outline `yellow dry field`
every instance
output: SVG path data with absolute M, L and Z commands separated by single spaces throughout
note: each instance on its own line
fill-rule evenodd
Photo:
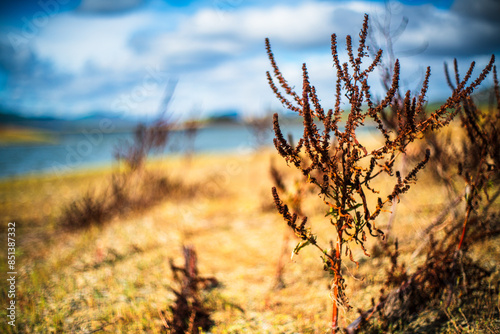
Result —
M 290 190 L 297 186 L 296 180 L 300 180 L 299 172 L 286 165 L 273 149 L 239 154 L 198 155 L 189 160 L 182 156 L 151 162 L 147 170 L 196 187 L 195 196 L 168 197 L 156 206 L 116 217 L 102 226 L 69 233 L 57 226 L 64 207 L 87 192 L 100 192 L 108 188 L 112 170 L 104 168 L 61 176 L 35 176 L 0 182 L 0 209 L 2 213 L 2 235 L 6 230 L 7 221 L 16 221 L 17 271 L 17 327 L 10 327 L 3 318 L 0 331 L 7 333 L 155 333 L 166 332 L 159 312 L 167 310 L 175 298 L 170 288 L 176 288 L 169 265 L 170 258 L 178 265 L 183 265 L 182 245 L 193 245 L 198 255 L 200 276 L 215 277 L 221 286 L 203 295 L 214 310 L 212 317 L 217 324 L 210 333 L 324 333 L 328 331 L 331 309 L 329 290 L 330 277 L 322 268 L 321 253 L 313 247 L 306 247 L 291 259 L 291 252 L 298 241 L 273 207 L 271 191 L 270 163 L 272 159 L 283 174 Z M 412 255 L 417 247 L 427 241 L 420 234 L 449 200 L 445 188 L 425 173 L 398 205 L 392 233 L 398 238 L 401 254 L 400 259 L 411 273 L 423 261 L 425 254 Z M 359 268 L 345 260 L 346 293 L 354 309 L 341 313 L 341 323 L 344 327 L 357 317 L 357 309 L 369 309 L 372 298 L 378 298 L 389 264 L 388 257 L 376 256 L 367 257 L 354 245 L 354 257 L 360 262 Z M 325 208 L 318 194 L 310 193 L 304 200 L 304 210 L 320 243 L 328 247 L 329 241 L 334 239 L 334 230 L 325 217 Z M 474 254 L 492 268 L 499 262 L 500 247 L 497 240 L 485 243 Z M 284 288 L 274 289 L 278 262 L 283 252 L 284 270 L 283 274 Z M 377 226 L 384 229 L 391 214 L 385 213 L 379 217 Z M 373 250 L 379 239 L 369 238 L 367 250 Z M 387 192 L 391 188 L 384 180 L 377 185 Z M 2 256 L 1 272 L 6 272 L 5 260 Z M 367 140 L 374 146 L 378 141 L 368 136 Z

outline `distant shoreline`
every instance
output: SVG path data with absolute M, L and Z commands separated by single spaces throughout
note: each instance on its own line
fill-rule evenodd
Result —
M 0 174 L 0 182 L 7 182 L 11 180 L 21 180 L 33 178 L 51 178 L 66 177 L 74 174 L 110 170 L 117 166 L 117 162 L 113 158 L 111 153 L 101 152 L 102 159 L 84 160 L 78 163 L 72 164 L 65 164 L 65 160 L 66 156 L 52 157 L 49 153 L 41 153 L 38 158 L 50 163 L 40 167 L 40 161 L 33 160 L 24 162 L 21 160 L 29 158 L 29 151 L 33 152 L 37 155 L 39 150 L 51 150 L 61 146 L 61 142 L 53 145 L 46 145 L 38 147 L 36 145 L 14 146 L 0 146 L 0 154 L 3 150 L 3 158 L 0 162 L 0 167 L 3 171 Z M 226 141 L 232 144 L 229 146 L 212 146 L 214 143 L 208 143 L 202 138 L 198 138 L 200 146 L 204 144 L 210 145 L 203 147 L 199 147 L 193 153 L 192 157 L 195 159 L 206 156 L 219 157 L 223 157 L 238 156 L 242 154 L 254 153 L 261 150 L 273 150 L 272 138 L 274 137 L 272 133 L 269 133 L 269 139 L 264 146 L 258 147 L 252 143 L 253 136 L 249 133 L 243 136 L 244 132 L 240 128 L 236 127 L 230 133 L 239 132 L 241 138 L 229 137 L 225 137 Z M 153 164 L 164 159 L 173 160 L 179 160 L 187 157 L 187 152 L 181 149 L 176 151 L 167 151 L 150 156 L 148 161 Z M 358 135 L 359 139 L 363 141 L 378 140 L 372 134 L 373 132 L 366 128 L 366 130 Z M 14 152 L 18 156 L 9 156 L 9 151 Z M 295 131 L 300 130 L 300 127 L 295 127 Z M 209 132 L 213 137 L 213 129 Z M 296 138 L 301 137 L 296 132 Z M 222 131 L 223 126 L 218 128 Z M 65 150 L 62 146 L 60 149 Z M 62 152 L 66 155 L 66 151 Z
M 107 130 L 103 132 L 96 128 L 84 129 L 80 131 L 67 133 L 63 132 L 19 128 L 9 128 L 0 134 L 0 153 L 3 157 L 0 161 L 0 179 L 17 178 L 26 175 L 51 173 L 64 173 L 89 168 L 93 166 L 111 166 L 113 162 L 115 149 L 132 141 L 134 137 L 133 129 L 127 131 Z M 184 155 L 189 152 L 195 155 L 209 153 L 233 153 L 250 151 L 258 147 L 272 147 L 274 134 L 271 126 L 266 127 L 263 132 L 256 133 L 249 124 L 238 122 L 212 122 L 197 128 L 193 138 L 186 129 L 178 128 L 173 129 L 166 147 L 160 152 L 153 153 L 152 157 Z M 285 118 L 280 122 L 284 135 L 291 133 L 294 139 L 301 138 L 303 131 L 303 125 Z M 374 127 L 369 125 L 359 129 L 358 135 L 369 134 Z
M 49 131 L 42 130 L 25 127 L 15 126 L 0 126 L 0 146 L 4 146 L 20 144 L 32 144 L 34 145 L 42 143 L 50 144 L 54 144 L 57 142 L 57 138 Z

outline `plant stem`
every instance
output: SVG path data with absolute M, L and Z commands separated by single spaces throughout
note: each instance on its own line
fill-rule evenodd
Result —
M 460 241 L 458 247 L 458 251 L 460 250 L 465 237 L 467 223 L 471 212 L 472 210 L 472 205 L 469 200 L 467 204 L 467 209 L 464 221 L 462 233 Z
M 340 270 L 341 268 L 341 253 L 342 231 L 340 231 L 336 245 L 335 261 L 333 264 L 334 278 L 333 297 L 332 320 L 332 334 L 337 332 L 338 326 L 338 311 L 339 289 L 341 278 Z
M 465 237 L 466 232 L 466 228 L 471 212 L 473 208 L 473 201 L 477 195 L 477 191 L 480 179 L 482 166 L 485 160 L 486 151 L 484 147 L 481 154 L 481 158 L 474 182 L 470 188 L 470 192 L 467 197 L 466 193 L 467 203 L 466 201 L 467 209 L 464 221 L 462 233 L 460 241 L 457 250 L 460 251 L 463 242 Z

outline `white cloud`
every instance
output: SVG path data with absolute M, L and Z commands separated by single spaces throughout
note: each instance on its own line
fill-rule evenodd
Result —
M 34 48 L 40 57 L 49 59 L 59 66 L 61 71 L 80 72 L 89 61 L 97 66 L 105 68 L 124 69 L 134 67 L 135 61 L 135 56 L 128 46 L 130 36 L 138 30 L 147 27 L 152 15 L 142 12 L 122 16 L 81 16 L 73 13 L 63 14 L 54 18 L 41 32 L 34 42 Z
M 181 24 L 178 32 L 185 36 L 196 36 L 206 38 L 222 38 L 235 39 L 242 43 L 261 43 L 265 37 L 271 37 L 277 42 L 285 45 L 290 48 L 302 48 L 306 46 L 314 46 L 323 45 L 324 39 L 328 41 L 332 32 L 337 31 L 340 35 L 351 33 L 350 29 L 351 25 L 359 26 L 363 18 L 363 8 L 375 6 L 366 4 L 343 2 L 338 3 L 330 2 L 307 2 L 294 6 L 281 4 L 268 7 L 262 7 L 244 8 L 227 13 L 222 16 L 219 11 L 211 8 L 201 10 Z

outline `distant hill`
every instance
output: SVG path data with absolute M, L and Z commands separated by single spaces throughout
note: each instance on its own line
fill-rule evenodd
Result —
M 0 124 L 4 125 L 5 124 L 15 124 L 24 122 L 28 122 L 32 120 L 45 121 L 46 121 L 54 120 L 56 118 L 48 117 L 38 117 L 30 118 L 15 114 L 14 113 L 0 112 Z
M 106 119 L 113 123 L 114 132 L 122 132 L 129 131 L 135 127 L 137 123 L 137 120 L 135 120 L 119 117 L 115 114 L 107 113 L 95 113 L 78 118 L 72 119 L 67 119 L 43 116 L 31 116 L 29 117 L 10 112 L 0 112 L 0 126 L 5 127 L 15 127 L 39 129 L 54 132 L 77 132 L 86 129 L 99 128 L 101 121 Z
M 210 123 L 239 123 L 242 121 L 241 117 L 237 111 L 235 110 L 228 110 L 226 111 L 222 111 L 212 114 L 209 118 L 208 116 L 207 121 Z

